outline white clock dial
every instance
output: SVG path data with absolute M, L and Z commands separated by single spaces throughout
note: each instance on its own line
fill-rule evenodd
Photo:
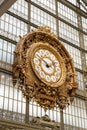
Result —
M 50 56 L 50 52 L 47 50 L 45 50 L 45 54 L 48 58 Z
M 39 50 L 40 56 L 44 56 L 45 54 L 44 50 L 42 49 Z
M 57 72 L 54 73 L 54 74 L 56 78 L 59 78 L 60 76 L 61 75 Z
M 53 74 L 51 77 L 51 80 L 54 82 L 56 82 L 56 78 L 57 79 Z
M 41 64 L 43 71 L 47 73 L 48 74 L 52 74 L 54 70 L 54 66 L 52 65 L 52 61 L 48 58 L 43 58 L 41 62 Z
M 45 78 L 45 73 L 42 71 L 39 72 L 39 73 L 42 78 Z
M 60 67 L 56 67 L 56 70 L 59 74 L 61 71 Z
M 37 70 L 38 72 L 41 71 L 41 67 L 37 65 L 35 65 L 36 72 Z
M 50 56 L 51 60 L 55 61 L 56 59 L 56 58 L 52 53 Z
M 38 52 L 36 52 L 35 55 L 35 57 L 39 58 L 40 56 L 41 58 L 41 54 Z
M 34 64 L 38 65 L 39 63 L 39 59 L 38 58 L 34 58 Z
M 45 48 L 41 49 L 43 48 L 39 49 L 35 52 L 33 61 L 35 68 L 36 71 L 39 77 L 40 76 L 42 80 L 43 78 L 43 81 L 50 83 L 51 82 L 52 83 L 56 83 L 60 78 L 61 74 L 61 70 L 59 62 L 56 56 L 57 55 L 55 55 L 48 49 L 43 49 Z
M 46 75 L 46 81 L 49 82 L 51 81 L 51 79 L 49 75 Z
M 54 64 L 52 65 L 59 66 L 59 62 L 56 60 L 54 60 L 53 63 Z

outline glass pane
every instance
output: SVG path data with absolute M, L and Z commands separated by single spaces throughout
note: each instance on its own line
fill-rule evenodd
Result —
M 3 96 L 4 94 L 4 85 L 0 84 L 0 96 Z
M 78 27 L 77 18 L 77 13 L 66 6 L 59 2 L 58 3 L 58 16 L 62 18 L 73 25 L 77 27 Z
M 14 13 L 16 13 L 16 15 L 20 16 L 26 19 L 28 19 L 28 2 L 27 2 L 24 0 L 18 0 L 11 6 L 12 7 L 8 10 Z
M 70 45 L 63 42 L 64 45 L 67 50 L 73 59 L 75 64 L 75 67 L 81 69 L 82 69 L 81 57 L 81 53 L 80 50 L 71 46 Z
M 59 36 L 64 39 L 72 43 L 73 44 L 78 45 L 76 46 L 80 46 L 79 39 L 79 32 L 73 28 L 69 26 L 69 25 L 64 23 L 60 21 L 59 22 Z
M 8 98 L 4 98 L 4 109 L 7 110 L 8 110 Z
M 69 2 L 75 5 L 76 5 L 76 0 L 66 0 Z
M 2 61 L 6 62 L 6 52 L 3 52 L 3 54 Z
M 13 107 L 13 100 L 11 99 L 9 99 L 9 111 L 12 111 Z
M 0 97 L 0 109 L 3 109 L 3 97 Z
M 45 25 L 51 27 L 53 32 L 57 33 L 56 30 L 56 18 L 50 15 L 36 7 L 32 5 L 31 6 L 31 22 L 32 22 L 37 25 L 40 26 L 44 26 Z
M 49 11 L 56 14 L 56 5 L 55 0 L 30 0 L 37 4 Z
M 0 49 L 2 49 L 3 45 L 3 41 L 4 40 L 0 39 Z

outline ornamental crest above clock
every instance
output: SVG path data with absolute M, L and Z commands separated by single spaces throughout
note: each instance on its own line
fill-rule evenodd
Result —
M 76 73 L 74 67 L 73 61 L 71 57 L 62 43 L 58 40 L 57 36 L 53 33 L 51 31 L 50 27 L 46 26 L 44 27 L 40 27 L 37 29 L 32 31 L 26 35 L 22 37 L 21 38 L 19 42 L 17 43 L 16 48 L 14 54 L 13 74 L 13 84 L 15 85 L 17 81 L 18 87 L 20 89 L 21 89 L 24 95 L 25 96 L 30 100 L 33 98 L 39 105 L 45 109 L 45 110 L 55 108 L 53 107 L 58 107 L 61 109 L 62 109 L 68 105 L 70 100 L 72 102 L 74 98 L 76 89 L 77 89 Z

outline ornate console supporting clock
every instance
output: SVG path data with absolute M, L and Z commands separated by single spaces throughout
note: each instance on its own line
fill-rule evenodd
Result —
M 58 107 L 61 109 L 62 109 L 68 105 L 70 99 L 71 103 L 72 102 L 74 98 L 76 89 L 77 89 L 76 75 L 72 59 L 71 57 L 61 42 L 60 42 L 55 34 L 51 33 L 51 31 L 49 27 L 41 27 L 37 29 L 33 31 L 32 31 L 20 39 L 20 40 L 17 44 L 14 54 L 13 74 L 13 81 L 14 85 L 17 81 L 19 89 L 21 89 L 23 93 L 29 100 L 33 98 L 38 104 L 46 110 L 49 109 L 56 107 Z

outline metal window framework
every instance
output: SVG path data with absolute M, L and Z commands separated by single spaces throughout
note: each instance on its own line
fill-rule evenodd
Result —
M 83 40 L 84 42 L 83 38 L 83 34 L 87 35 L 87 33 L 82 30 L 82 25 L 79 21 L 80 20 L 81 22 L 81 16 L 85 16 L 83 17 L 87 18 L 87 16 L 85 12 L 81 10 L 80 9 L 79 0 L 78 0 L 77 4 L 79 5 L 77 6 L 73 5 L 70 3 L 64 0 L 55 0 L 56 2 L 56 15 L 43 8 L 30 0 L 26 0 L 28 3 L 28 20 L 26 20 L 19 16 L 9 11 L 7 11 L 7 15 L 8 14 L 28 24 L 28 31 L 30 31 L 30 26 L 32 26 L 36 28 L 39 26 L 37 25 L 36 25 L 30 22 L 30 8 L 31 4 L 38 8 L 39 8 L 50 15 L 56 18 L 57 28 L 57 34 L 59 34 L 58 25 L 59 27 L 58 23 L 58 19 L 59 20 L 69 25 L 73 28 L 74 28 L 79 31 L 80 45 L 80 47 L 79 47 L 75 45 L 60 37 L 58 38 L 62 41 L 64 41 L 68 44 L 80 50 L 81 52 L 81 56 L 82 62 L 85 61 L 86 61 L 85 58 L 85 53 L 87 53 L 87 50 L 84 49 L 84 45 Z M 78 27 L 76 27 L 63 19 L 59 17 L 58 16 L 58 12 L 57 8 L 58 10 L 57 2 L 60 2 L 73 10 L 78 14 L 78 23 Z M 79 89 L 76 94 L 76 97 L 83 99 L 86 103 L 86 107 L 87 105 L 87 92 L 83 91 L 85 92 L 80 92 Z M 26 99 L 26 123 L 30 122 L 29 121 L 29 103 Z M 78 71 L 82 73 L 83 75 L 84 73 L 84 78 L 86 74 L 87 76 L 86 62 L 83 67 L 82 65 L 82 70 L 81 70 L 77 68 L 75 69 Z M 11 42 L 16 45 L 16 42 L 4 36 L 0 35 L 0 38 L 5 40 L 9 42 Z M 5 69 L 0 68 L 0 71 L 3 72 L 7 73 L 12 74 L 12 72 L 7 70 L 3 70 Z M 87 81 L 83 81 L 86 82 L 87 82 Z M 84 94 L 85 93 L 85 96 Z

